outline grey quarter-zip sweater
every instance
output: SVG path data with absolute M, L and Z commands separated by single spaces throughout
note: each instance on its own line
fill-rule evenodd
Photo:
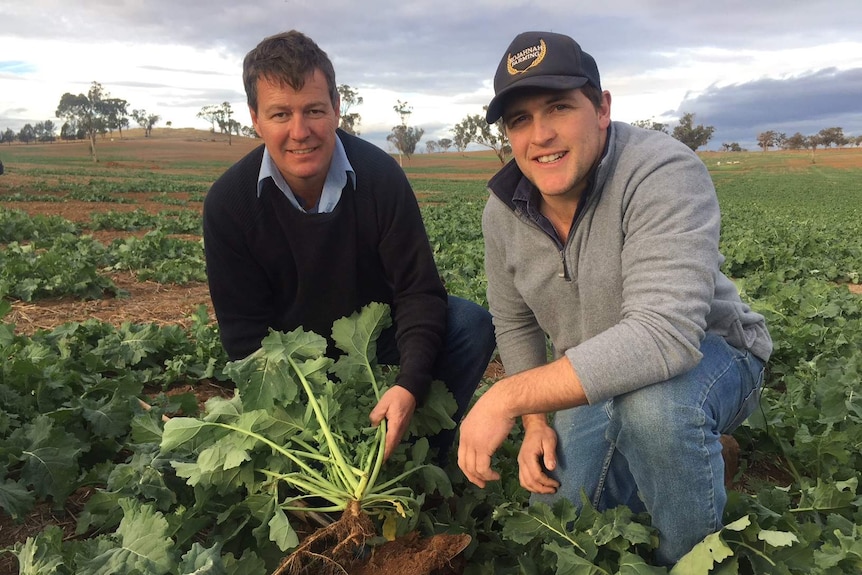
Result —
M 725 258 L 719 253 L 720 213 L 715 190 L 705 165 L 692 150 L 669 135 L 612 121 L 605 152 L 596 169 L 563 249 L 511 198 L 524 177 L 514 161 L 503 167 L 489 182 L 490 195 L 482 216 L 489 308 L 493 316 L 499 354 L 509 375 L 548 363 L 548 337 L 555 357 L 566 355 L 578 375 L 590 404 L 674 377 L 694 367 L 701 358 L 699 346 L 707 331 L 723 336 L 732 346 L 748 350 L 766 362 L 773 348 L 764 318 L 741 300 L 734 283 L 719 270 Z

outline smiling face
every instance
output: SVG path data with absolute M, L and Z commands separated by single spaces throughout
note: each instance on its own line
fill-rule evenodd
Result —
M 600 158 L 605 145 L 610 118 L 610 95 L 607 91 L 602 94 L 602 104 L 598 109 L 580 89 L 565 91 L 542 91 L 513 95 L 505 106 L 503 118 L 514 159 L 524 175 L 536 186 L 547 201 L 557 198 L 577 201 L 584 189 L 590 171 Z
M 337 103 L 332 102 L 329 87 L 324 75 L 317 69 L 306 78 L 302 87 L 298 90 L 289 85 L 271 81 L 263 76 L 257 80 L 257 110 L 250 108 L 251 118 L 255 129 L 263 140 L 282 176 L 295 194 L 315 202 L 321 193 L 333 154 L 335 146 L 336 130 L 339 120 Z

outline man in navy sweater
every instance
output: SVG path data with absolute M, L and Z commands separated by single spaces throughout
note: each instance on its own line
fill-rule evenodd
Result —
M 402 438 L 417 403 L 423 400 L 433 379 L 443 380 L 459 403 L 455 421 L 463 415 L 496 346 L 489 312 L 475 303 L 447 295 L 436 267 L 415 196 L 403 171 L 390 156 L 372 144 L 339 130 L 339 96 L 330 59 L 312 40 L 295 30 L 266 38 L 244 58 L 243 79 L 253 126 L 264 143 L 226 171 L 213 185 L 204 202 L 203 223 L 208 282 L 223 344 L 231 360 L 244 357 L 256 350 L 270 328 L 284 332 L 300 327 L 327 337 L 333 322 L 374 301 L 390 304 L 395 325 L 383 333 L 378 343 L 379 363 L 400 365 L 397 383 L 383 395 L 370 415 L 373 425 L 387 419 L 386 458 Z M 454 437 L 454 430 L 439 437 L 438 447 L 447 450 Z

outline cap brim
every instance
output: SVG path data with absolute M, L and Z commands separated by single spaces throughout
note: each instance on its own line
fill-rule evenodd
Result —
M 542 88 L 552 90 L 570 90 L 582 87 L 589 82 L 588 78 L 576 76 L 553 76 L 545 75 L 543 76 L 529 76 L 511 84 L 496 94 L 489 104 L 486 115 L 486 120 L 488 124 L 493 124 L 502 116 L 506 98 L 514 92 L 527 88 Z

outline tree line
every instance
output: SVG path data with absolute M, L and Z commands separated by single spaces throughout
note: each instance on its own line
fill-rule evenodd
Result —
M 96 136 L 108 134 L 112 136 L 115 129 L 122 138 L 122 129 L 130 127 L 130 119 L 134 119 L 145 131 L 145 136 L 149 138 L 153 127 L 162 119 L 159 115 L 148 112 L 144 109 L 129 109 L 129 104 L 125 99 L 111 97 L 99 82 L 93 81 L 86 94 L 80 93 L 76 95 L 68 92 L 63 94 L 56 110 L 55 117 L 65 120 L 60 127 L 59 139 L 64 140 L 88 140 L 92 159 L 98 161 L 96 150 Z M 47 120 L 34 124 L 25 124 L 17 134 L 8 128 L 0 134 L 0 143 L 12 143 L 17 139 L 20 143 L 52 142 L 57 139 L 57 126 L 53 121 Z
M 811 149 L 812 151 L 819 147 L 828 148 L 833 146 L 840 147 L 849 145 L 862 146 L 862 135 L 853 137 L 845 134 L 842 127 L 832 127 L 822 129 L 817 134 L 805 135 L 797 132 L 790 136 L 785 133 L 769 130 L 758 134 L 757 139 L 758 144 L 764 152 L 774 147 L 779 149 L 790 150 Z
M 113 97 L 95 80 L 86 94 L 64 93 L 54 116 L 65 120 L 59 128 L 61 140 L 89 140 L 92 158 L 96 162 L 96 135 L 112 135 L 115 129 L 121 138 L 123 129 L 129 127 L 131 118 L 143 129 L 148 138 L 154 126 L 161 120 L 160 116 L 141 109 L 130 109 L 127 100 Z M 426 153 L 446 152 L 453 148 L 463 153 L 471 143 L 491 149 L 503 164 L 512 152 L 501 120 L 491 126 L 484 121 L 484 113 L 467 115 L 450 130 L 452 137 L 425 141 Z M 862 145 L 862 136 L 853 137 L 845 136 L 841 127 L 825 128 L 816 134 L 805 136 L 798 132 L 790 136 L 771 130 L 757 135 L 758 144 L 765 152 L 772 148 L 814 150 L 818 147 Z M 684 113 L 675 127 L 651 119 L 634 121 L 632 125 L 669 134 L 695 151 L 709 143 L 716 128 L 695 123 L 695 113 Z M 387 136 L 387 140 L 399 155 L 411 158 L 424 134 L 424 129 L 407 124 L 413 110 L 409 103 L 398 100 L 393 108 L 400 121 Z M 233 111 L 229 101 L 218 105 L 205 105 L 196 116 L 210 123 L 211 131 L 226 134 L 230 145 L 232 136 L 259 137 L 252 126 L 244 126 L 233 118 Z M 57 139 L 57 126 L 51 119 L 33 124 L 27 124 L 17 133 L 8 128 L 0 134 L 0 143 L 11 143 L 16 140 L 23 143 L 52 142 Z M 346 84 L 337 86 L 340 102 L 340 128 L 348 133 L 360 135 L 361 114 L 351 110 L 364 102 L 357 90 Z M 722 151 L 745 151 L 737 142 L 722 144 Z

